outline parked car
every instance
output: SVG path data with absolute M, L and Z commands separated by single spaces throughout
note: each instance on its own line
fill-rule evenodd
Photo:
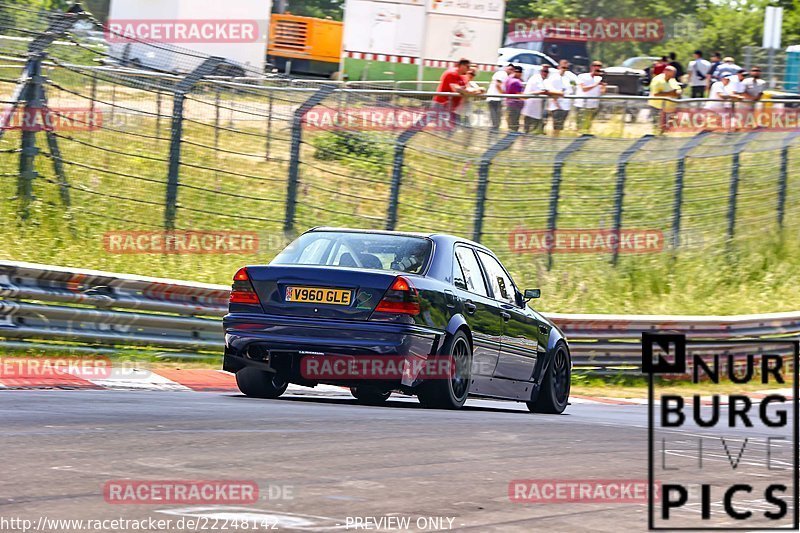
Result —
M 500 68 L 510 63 L 523 67 L 523 81 L 527 81 L 532 74 L 539 71 L 542 64 L 547 63 L 553 67 L 557 67 L 557 61 L 549 56 L 541 52 L 527 50 L 523 50 L 516 48 L 500 48 L 498 51 L 498 59 L 497 63 Z
M 642 95 L 646 94 L 646 88 L 649 82 L 649 69 L 655 61 L 660 58 L 649 56 L 630 57 L 617 66 L 607 67 L 604 70 L 604 80 L 609 85 L 617 86 L 619 94 L 628 95 Z
M 348 386 L 358 401 L 371 404 L 384 402 L 393 391 L 417 396 L 424 406 L 457 410 L 470 395 L 524 402 L 533 412 L 562 413 L 567 406 L 570 388 L 571 360 L 568 344 L 561 330 L 527 304 L 539 295 L 539 289 L 520 290 L 496 256 L 483 245 L 450 235 L 328 228 L 315 228 L 300 236 L 268 264 L 243 267 L 234 276 L 228 313 L 223 320 L 225 335 L 224 370 L 234 372 L 239 389 L 247 396 L 276 399 L 291 383 L 313 387 L 320 383 Z M 347 371 L 350 364 L 386 365 L 399 359 L 404 372 L 394 375 Z M 446 373 L 430 374 L 418 365 L 448 363 Z M 342 363 L 343 373 L 317 372 L 331 362 Z

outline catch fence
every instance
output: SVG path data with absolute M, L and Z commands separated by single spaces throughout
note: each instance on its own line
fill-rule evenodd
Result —
M 647 98 L 605 97 L 590 133 L 578 132 L 571 117 L 562 136 L 490 129 L 485 100 L 474 101 L 473 116 L 485 117 L 469 128 L 433 122 L 423 128 L 402 122 L 430 111 L 431 92 L 378 84 L 338 84 L 268 75 L 171 46 L 152 44 L 152 53 L 179 57 L 172 72 L 128 64 L 105 48 L 85 41 L 75 29 L 78 22 L 101 28 L 87 13 L 40 13 L 0 4 L 4 38 L 0 72 L 3 129 L 0 133 L 0 200 L 3 255 L 17 259 L 191 278 L 225 281 L 242 262 L 266 262 L 294 235 L 310 227 L 324 225 L 451 233 L 480 241 L 496 251 L 523 285 L 536 280 L 538 272 L 568 263 L 626 263 L 634 266 L 683 254 L 711 257 L 774 237 L 797 234 L 800 197 L 800 135 L 796 129 L 654 134 Z M 130 235 L 161 232 L 229 231 L 254 232 L 260 248 L 237 254 L 152 253 Z M 794 101 L 772 101 L 758 108 L 793 110 Z M 685 108 L 706 108 L 708 101 L 679 102 Z

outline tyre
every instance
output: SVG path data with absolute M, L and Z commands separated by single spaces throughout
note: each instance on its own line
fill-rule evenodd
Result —
M 277 398 L 283 394 L 288 386 L 288 382 L 281 374 L 277 373 L 263 371 L 252 367 L 247 367 L 238 371 L 235 376 L 238 388 L 244 394 L 249 397 L 266 398 L 272 399 Z
M 387 391 L 367 385 L 360 385 L 355 387 L 351 387 L 350 390 L 351 394 L 355 397 L 358 402 L 367 405 L 379 405 L 385 403 L 391 395 L 391 391 Z
M 529 410 L 537 413 L 560 414 L 566 409 L 569 397 L 571 378 L 571 358 L 565 343 L 560 341 L 556 346 L 552 361 L 543 380 L 541 389 L 535 401 L 526 403 Z
M 458 409 L 463 406 L 468 396 L 471 379 L 472 351 L 469 340 L 465 333 L 459 330 L 450 339 L 442 349 L 440 354 L 452 356 L 453 362 L 452 375 L 445 379 L 440 378 L 427 381 L 421 384 L 418 394 L 419 401 L 424 407 L 444 409 Z

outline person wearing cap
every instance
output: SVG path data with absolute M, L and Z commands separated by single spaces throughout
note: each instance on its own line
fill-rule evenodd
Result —
M 507 116 L 508 130 L 515 132 L 519 130 L 519 124 L 521 112 L 524 105 L 523 99 L 519 98 L 506 98 Z M 518 65 L 514 65 L 511 75 L 506 80 L 503 84 L 503 93 L 511 95 L 514 94 L 520 94 L 524 91 L 524 86 L 521 80 L 523 71 L 522 67 Z
M 710 101 L 706 103 L 706 109 L 719 113 L 730 109 L 733 101 L 738 99 L 737 95 L 735 94 L 731 85 L 731 77 L 726 77 L 713 83 L 710 89 L 708 97 Z
M 728 56 L 722 59 L 722 63 L 718 66 L 714 72 L 714 75 L 719 79 L 729 76 L 735 75 L 741 68 L 734 61 L 733 57 Z
M 650 83 L 650 97 L 675 98 L 681 98 L 682 90 L 676 78 L 676 69 L 668 65 L 662 73 L 654 77 Z M 659 133 L 663 133 L 670 116 L 674 113 L 677 107 L 676 103 L 654 98 L 648 99 L 648 104 L 651 108 L 653 122 Z
M 486 99 L 489 110 L 491 125 L 491 132 L 498 132 L 501 123 L 502 109 L 502 99 L 495 95 L 503 94 L 503 84 L 508 78 L 514 70 L 514 65 L 510 63 L 493 74 L 489 87 L 486 93 L 487 97 Z
M 539 134 L 543 133 L 544 122 L 546 117 L 544 98 L 526 98 L 522 111 L 524 123 L 524 130 L 526 134 L 531 132 Z M 550 64 L 543 62 L 539 71 L 534 73 L 529 79 L 525 87 L 524 93 L 543 96 L 548 94 L 545 88 L 545 81 L 550 75 Z
M 711 63 L 707 60 L 703 58 L 703 54 L 701 50 L 694 51 L 694 59 L 688 64 L 689 78 L 689 83 L 691 90 L 691 98 L 704 98 L 707 83 L 707 78 L 711 68 Z

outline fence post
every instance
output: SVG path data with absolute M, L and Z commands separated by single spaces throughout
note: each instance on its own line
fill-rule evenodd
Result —
M 655 136 L 651 134 L 646 134 L 640 138 L 622 153 L 618 159 L 617 168 L 617 176 L 615 194 L 615 200 L 614 223 L 613 230 L 615 237 L 615 241 L 613 247 L 612 264 L 616 265 L 618 260 L 624 196 L 624 190 L 626 178 L 626 170 L 629 160 L 647 143 Z
M 271 89 L 268 92 L 268 111 L 266 131 L 266 137 L 265 158 L 266 162 L 270 160 L 271 151 L 272 129 L 273 100 L 273 95 Z
M 284 230 L 285 234 L 291 234 L 294 230 L 294 221 L 297 199 L 297 190 L 299 174 L 300 153 L 302 142 L 302 128 L 304 115 L 311 109 L 317 105 L 335 90 L 336 86 L 327 84 L 322 86 L 295 110 L 292 121 L 291 142 L 288 175 L 286 207 Z
M 214 145 L 215 155 L 219 158 L 219 151 L 218 153 L 219 143 L 219 139 L 220 131 L 219 133 L 220 123 L 220 111 L 221 99 L 220 88 L 218 84 L 214 84 L 215 88 L 214 121 Z
M 562 177 L 563 167 L 567 157 L 581 148 L 583 144 L 594 136 L 590 134 L 584 134 L 575 139 L 565 148 L 560 151 L 556 155 L 554 160 L 549 210 L 548 213 L 548 230 L 547 234 L 552 242 L 553 235 L 556 229 L 558 212 L 557 208 L 560 195 L 560 188 Z M 553 261 L 552 254 L 552 246 L 548 246 L 547 270 L 551 270 Z
M 202 78 L 214 72 L 225 60 L 220 57 L 210 57 L 181 80 L 174 88 L 174 98 L 172 119 L 167 186 L 166 192 L 164 225 L 167 230 L 174 230 L 175 224 L 180 166 L 182 133 L 183 125 L 183 112 L 185 97 Z
M 781 151 L 781 158 L 778 187 L 777 221 L 779 229 L 783 229 L 783 223 L 785 211 L 785 203 L 787 190 L 788 174 L 788 166 L 789 148 L 794 139 L 800 136 L 800 132 L 794 132 L 786 136 Z
M 474 225 L 473 238 L 474 242 L 480 242 L 482 237 L 482 229 L 485 210 L 486 193 L 488 188 L 489 169 L 492 161 L 496 155 L 510 147 L 519 136 L 523 135 L 518 132 L 510 132 L 499 140 L 482 154 L 479 163 L 479 179 L 478 184 Z
M 703 138 L 709 133 L 706 131 L 701 131 L 694 136 L 681 147 L 678 152 L 678 159 L 676 169 L 675 180 L 672 231 L 672 242 L 673 248 L 679 247 L 679 237 L 681 226 L 682 204 L 686 159 L 691 151 L 702 142 Z
M 395 145 L 390 195 L 388 209 L 386 228 L 388 230 L 394 230 L 396 226 L 399 201 L 399 196 L 401 185 L 405 151 L 407 144 L 413 136 L 423 130 L 425 123 L 417 124 L 402 132 L 396 140 Z
M 29 216 L 29 207 L 33 200 L 33 182 L 38 176 L 35 167 L 35 159 L 39 152 L 36 143 L 36 129 L 29 127 L 24 127 L 25 122 L 29 122 L 38 114 L 47 112 L 41 97 L 43 90 L 42 86 L 41 63 L 44 55 L 40 53 L 31 58 L 30 67 L 26 75 L 28 81 L 21 95 L 25 102 L 21 140 L 21 150 L 19 164 L 19 173 L 17 185 L 17 196 L 20 202 L 19 215 L 22 220 L 26 220 Z
M 736 204 L 738 193 L 738 187 L 740 179 L 740 157 L 741 153 L 746 146 L 759 132 L 753 131 L 744 135 L 735 143 L 732 156 L 731 179 L 729 191 L 728 222 L 727 236 L 730 241 L 734 238 L 735 231 Z

